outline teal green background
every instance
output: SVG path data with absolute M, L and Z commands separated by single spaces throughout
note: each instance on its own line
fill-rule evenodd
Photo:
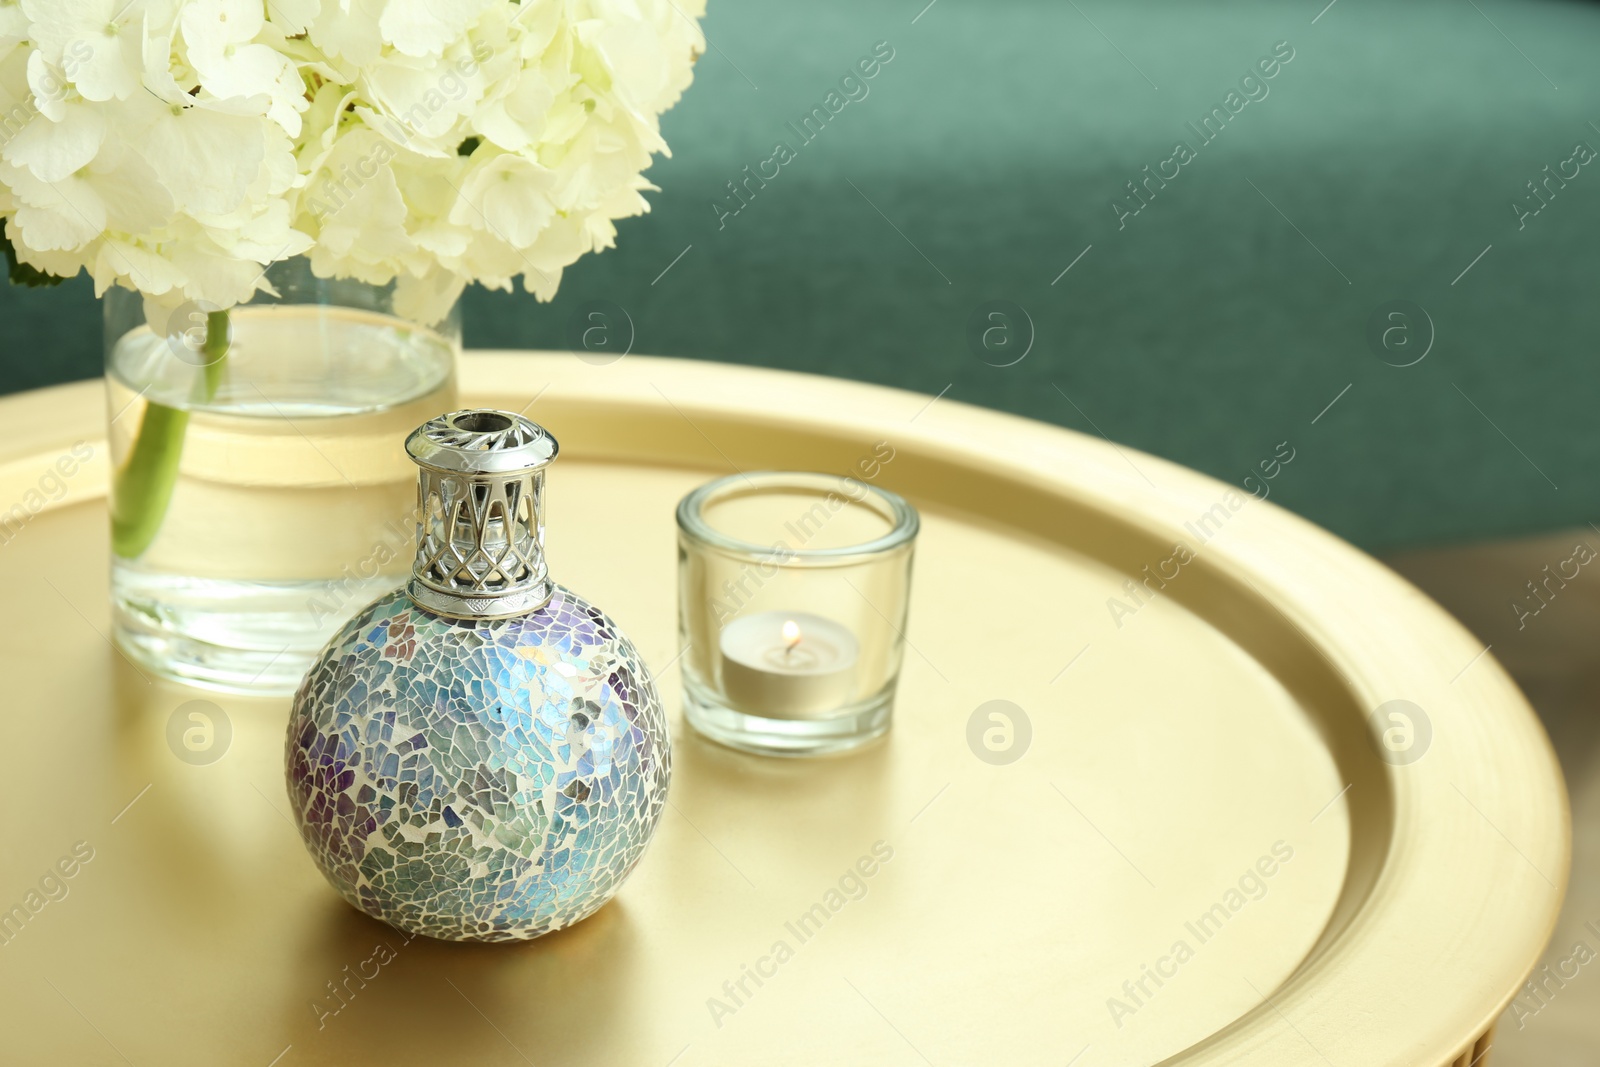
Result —
M 1521 533 L 1591 520 L 1600 486 L 1600 438 L 1596 435 L 1600 160 L 1587 166 L 1522 230 L 1510 204 L 1581 140 L 1600 149 L 1596 67 L 1600 8 L 1587 3 L 1447 0 L 1181 3 L 914 0 L 896 3 L 713 1 L 695 84 L 662 125 L 675 154 L 652 169 L 652 213 L 620 224 L 619 248 L 572 267 L 554 303 L 474 290 L 465 299 L 469 346 L 569 348 L 570 324 L 603 300 L 627 310 L 636 351 L 789 368 L 900 386 L 1056 422 L 1168 457 L 1237 483 L 1286 440 L 1296 455 L 1272 483 L 1272 498 L 1370 549 Z M 99 373 L 99 315 L 82 280 L 54 292 L 5 291 L 0 387 L 15 391 Z M 1243 75 L 1284 39 L 1296 57 L 1123 229 L 1110 205 L 1147 163 L 1153 167 Z M 1422 305 L 1437 333 L 1426 359 L 1401 369 L 1379 360 L 1365 337 L 1373 310 L 1395 298 Z M 967 340 L 974 309 L 994 299 L 1026 308 L 1036 335 L 1028 355 L 1012 367 L 988 366 Z M 880 40 L 896 55 L 812 143 L 802 146 L 790 129 Z M 717 219 L 726 183 L 770 156 L 781 138 L 799 154 L 735 216 Z

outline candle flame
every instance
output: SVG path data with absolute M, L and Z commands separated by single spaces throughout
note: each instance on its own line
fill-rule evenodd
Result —
M 798 623 L 793 620 L 786 620 L 781 627 L 781 632 L 785 645 L 785 652 L 791 651 L 797 646 L 801 639 L 801 632 Z

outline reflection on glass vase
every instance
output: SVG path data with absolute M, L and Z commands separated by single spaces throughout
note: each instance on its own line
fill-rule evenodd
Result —
M 314 276 L 305 260 L 276 263 L 266 275 L 274 291 L 224 313 L 192 303 L 161 309 L 133 293 L 113 288 L 104 300 L 109 437 L 112 462 L 112 613 L 116 641 L 144 670 L 221 690 L 266 693 L 291 693 L 312 660 L 345 619 L 370 601 L 398 587 L 409 569 L 415 519 L 414 473 L 403 443 L 411 428 L 457 406 L 455 367 L 460 348 L 459 308 L 426 325 L 397 305 L 395 288 Z

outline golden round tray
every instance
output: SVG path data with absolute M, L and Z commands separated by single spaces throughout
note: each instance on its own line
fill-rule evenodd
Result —
M 142 678 L 108 643 L 102 386 L 87 382 L 0 400 L 0 501 L 22 502 L 3 529 L 8 743 L 0 915 L 0 1058 L 8 1063 L 713 1065 L 784 1064 L 1147 1064 L 1375 1067 L 1483 1063 L 1492 1028 L 1551 933 L 1569 864 L 1569 829 L 1560 771 L 1535 716 L 1493 656 L 1424 596 L 1348 545 L 1243 490 L 1099 439 L 927 396 L 794 374 L 640 357 L 596 367 L 564 354 L 469 355 L 462 372 L 468 402 L 524 410 L 558 435 L 564 456 L 549 478 L 552 573 L 616 615 L 656 669 L 676 725 L 672 803 L 647 857 L 613 903 L 579 926 L 521 946 L 475 946 L 408 940 L 347 907 L 315 872 L 289 819 L 280 766 L 286 701 L 225 699 Z M 919 505 L 924 517 L 896 725 L 887 740 L 845 758 L 769 760 L 720 749 L 684 729 L 678 705 L 673 504 L 692 486 L 735 467 L 850 471 L 883 440 L 895 451 L 876 479 Z M 223 705 L 234 731 L 225 757 L 205 767 L 175 759 L 165 737 L 174 708 L 202 695 Z M 1413 702 L 1411 747 L 1381 759 L 1369 716 L 1392 699 Z M 1277 457 L 1312 448 L 1319 430 L 1308 424 L 1262 458 Z M 78 441 L 93 457 L 56 479 L 45 474 Z M 1005 723 L 974 711 L 994 699 L 1015 704 Z

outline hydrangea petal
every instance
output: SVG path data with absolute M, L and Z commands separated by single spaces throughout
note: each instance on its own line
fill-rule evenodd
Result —
M 57 182 L 86 166 L 95 158 L 105 138 L 105 116 L 87 104 L 65 104 L 58 122 L 39 112 L 3 146 L 3 158 L 9 163 L 26 168 L 43 182 Z

